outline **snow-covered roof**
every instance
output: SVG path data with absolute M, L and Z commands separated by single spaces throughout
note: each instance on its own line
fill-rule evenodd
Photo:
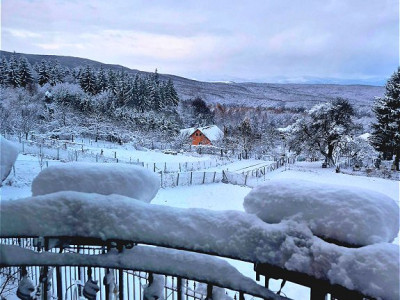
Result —
M 41 171 L 32 183 L 32 193 L 34 196 L 48 194 L 61 191 L 74 191 L 107 195 L 114 194 L 118 194 L 137 199 L 146 202 L 150 202 L 158 192 L 160 185 L 160 180 L 154 173 L 140 166 L 114 163 L 101 164 L 95 163 L 77 163 L 69 163 L 51 166 Z
M 359 245 L 366 245 L 383 242 L 391 242 L 396 238 L 399 230 L 399 217 L 398 206 L 394 200 L 387 196 L 377 192 L 359 188 L 328 184 L 323 185 L 310 181 L 294 179 L 273 179 L 253 189 L 245 198 L 244 207 L 247 212 L 255 214 L 267 223 L 278 223 L 286 219 L 292 219 L 298 222 L 305 222 L 315 235 L 348 244 Z
M 2 181 L 5 180 L 11 171 L 12 167 L 14 164 L 17 158 L 18 154 L 18 149 L 16 145 L 15 145 L 11 142 L 5 139 L 0 134 L 0 187 Z
M 72 253 L 58 253 L 44 252 L 40 253 L 14 246 L 8 245 L 0 245 L 0 252 L 1 262 L 3 266 L 27 266 L 32 265 L 67 266 L 87 266 L 131 269 L 137 271 L 143 271 L 182 277 L 188 279 L 210 283 L 256 296 L 266 299 L 288 299 L 278 295 L 259 285 L 251 279 L 241 274 L 238 270 L 222 259 L 208 255 L 188 252 L 179 250 L 145 246 L 136 246 L 131 249 L 125 249 L 121 254 L 116 251 L 111 251 L 106 254 L 92 255 L 88 255 Z
M 381 243 L 354 249 L 347 248 L 328 243 L 313 235 L 306 222 L 299 222 L 292 219 L 282 221 L 276 224 L 269 224 L 261 220 L 257 216 L 237 211 L 214 211 L 203 209 L 182 209 L 150 204 L 119 195 L 104 195 L 75 192 L 59 192 L 57 193 L 17 200 L 3 201 L 1 206 L 0 237 L 40 236 L 57 237 L 70 236 L 99 238 L 103 240 L 112 239 L 130 240 L 135 242 L 199 252 L 234 258 L 255 263 L 267 263 L 307 274 L 360 292 L 373 297 L 387 299 L 399 299 L 399 283 L 398 279 L 399 269 L 399 245 Z M 334 194 L 340 190 L 330 189 Z
M 191 136 L 196 130 L 200 130 L 210 141 L 216 141 L 221 139 L 224 135 L 223 131 L 217 126 L 215 125 L 211 125 L 209 126 L 188 128 L 180 130 L 180 134 L 183 136 Z

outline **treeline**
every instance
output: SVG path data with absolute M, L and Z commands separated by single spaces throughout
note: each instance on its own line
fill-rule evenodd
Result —
M 110 108 L 126 107 L 134 109 L 139 112 L 143 112 L 151 110 L 158 111 L 165 109 L 173 109 L 178 105 L 179 101 L 177 93 L 171 80 L 165 81 L 161 80 L 156 69 L 155 73 L 146 76 L 132 75 L 122 70 L 117 72 L 111 69 L 105 69 L 102 67 L 97 70 L 88 65 L 83 67 L 72 69 L 62 66 L 56 61 L 43 60 L 38 64 L 32 66 L 24 56 L 17 57 L 16 55 L 12 55 L 8 61 L 3 55 L 0 64 L 0 83 L 1 87 L 26 88 L 34 93 L 38 85 L 43 86 L 47 84 L 53 87 L 60 83 L 78 84 L 84 93 L 88 96 L 95 96 L 102 93 L 106 93 L 110 101 Z M 86 105 L 76 105 L 82 109 L 91 108 Z M 87 104 L 87 96 L 85 101 Z

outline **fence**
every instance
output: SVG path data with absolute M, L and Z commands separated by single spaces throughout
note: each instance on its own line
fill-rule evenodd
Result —
M 265 181 L 266 177 L 266 173 L 271 172 L 281 167 L 285 166 L 290 168 L 290 165 L 295 163 L 296 158 L 281 158 L 276 161 L 268 165 L 245 172 L 239 173 L 224 171 L 222 175 L 223 177 L 222 182 L 245 186 L 253 187 L 259 184 L 260 182 Z
M 137 271 L 125 269 L 112 269 L 100 267 L 74 266 L 58 266 L 54 267 L 33 265 L 18 267 L 2 267 L 0 274 L 2 280 L 0 286 L 0 297 L 15 296 L 21 275 L 26 273 L 35 288 L 36 296 L 43 300 L 54 299 L 81 299 L 83 289 L 90 276 L 97 283 L 99 290 L 96 299 L 105 300 L 117 299 L 142 300 L 145 288 L 152 283 L 154 274 L 150 272 Z M 165 300 L 202 300 L 207 298 L 211 299 L 213 285 L 176 276 L 163 275 L 163 295 Z M 75 253 L 95 255 L 107 252 L 104 246 L 77 245 L 48 249 L 49 240 L 43 243 L 46 239 L 20 238 L 1 238 L 1 244 L 8 245 L 15 245 L 39 252 L 43 250 L 54 253 Z M 231 298 L 245 300 L 244 293 L 226 289 Z M 45 289 L 49 293 L 44 293 Z
M 221 172 L 209 172 L 203 171 L 205 172 L 189 172 L 167 173 L 160 173 L 161 181 L 161 187 L 165 188 L 166 187 L 173 187 L 182 186 L 197 185 L 222 182 L 223 177 Z

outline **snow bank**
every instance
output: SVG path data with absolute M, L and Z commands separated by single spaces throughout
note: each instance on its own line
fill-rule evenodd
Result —
M 267 223 L 278 223 L 285 219 L 289 219 L 306 223 L 313 233 L 318 236 L 335 240 L 345 243 L 356 245 L 365 245 L 383 242 L 390 242 L 396 237 L 399 230 L 399 207 L 392 199 L 380 193 L 355 187 L 348 187 L 329 184 L 322 185 L 314 182 L 292 179 L 274 179 L 253 189 L 246 197 L 243 204 L 246 212 L 255 214 Z
M 1 164 L 0 165 L 0 177 L 1 181 L 0 183 L 4 181 L 10 173 L 18 155 L 18 149 L 14 144 L 9 141 L 5 139 L 0 135 L 0 150 L 1 154 L 0 159 Z
M 157 247 L 137 246 L 129 250 L 125 249 L 121 254 L 116 251 L 112 251 L 106 254 L 93 255 L 89 255 L 70 253 L 65 253 L 35 252 L 15 246 L 5 245 L 0 245 L 0 256 L 2 265 L 6 266 L 39 265 L 44 265 L 55 266 L 59 265 L 103 267 L 131 269 L 137 271 L 143 271 L 182 277 L 187 279 L 210 283 L 231 289 L 244 292 L 256 296 L 267 299 L 287 299 L 274 294 L 251 279 L 243 275 L 235 268 L 224 260 L 212 256 L 171 249 Z M 156 276 L 154 278 L 160 280 L 160 277 Z
M 278 224 L 267 224 L 256 216 L 238 211 L 213 211 L 202 209 L 183 209 L 149 204 L 119 195 L 108 196 L 75 192 L 59 192 L 51 194 L 10 201 L 3 201 L 0 210 L 1 217 L 0 224 L 1 228 L 0 237 L 39 236 L 57 237 L 70 236 L 128 240 L 136 242 L 200 252 L 238 259 L 255 263 L 267 263 L 290 270 L 297 271 L 353 289 L 363 292 L 372 297 L 397 300 L 399 296 L 399 284 L 394 281 L 384 282 L 387 278 L 398 278 L 399 270 L 398 255 L 398 246 L 394 247 L 390 244 L 383 244 L 357 249 L 351 249 L 327 243 L 315 236 L 305 224 L 290 220 L 285 220 Z M 187 264 L 178 264 L 183 271 L 187 268 Z M 350 267 L 351 262 L 356 261 L 358 266 Z M 345 276 L 340 276 L 337 272 L 346 272 Z M 225 272 L 224 278 L 229 277 L 230 272 Z M 372 288 L 384 285 L 385 289 Z M 347 268 L 353 271 L 346 273 Z
M 146 202 L 150 202 L 156 195 L 160 186 L 160 180 L 155 174 L 139 166 L 120 164 L 71 163 L 48 167 L 40 172 L 38 176 L 32 181 L 32 193 L 34 196 L 48 194 L 60 191 L 76 191 L 90 193 L 95 193 L 104 195 L 117 194 L 126 196 Z

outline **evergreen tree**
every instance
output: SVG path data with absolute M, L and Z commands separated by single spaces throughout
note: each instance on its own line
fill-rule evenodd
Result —
M 47 61 L 43 60 L 42 60 L 38 67 L 38 82 L 40 86 L 42 86 L 49 82 L 50 76 L 48 68 Z
M 84 92 L 89 94 L 94 95 L 96 94 L 96 81 L 93 70 L 92 69 L 88 64 L 82 72 L 81 70 L 80 81 L 80 85 L 82 89 Z
M 26 58 L 24 57 L 20 57 L 18 67 L 19 86 L 24 87 L 26 87 L 34 83 L 34 80 L 32 72 L 32 68 L 30 64 Z
M 9 66 L 6 58 L 3 56 L 0 63 L 0 85 L 3 86 L 7 85 L 8 84 L 8 80 Z
M 106 74 L 102 65 L 96 77 L 97 91 L 99 92 L 103 92 L 107 90 L 107 87 L 108 83 Z
M 370 139 L 371 143 L 375 149 L 383 154 L 384 159 L 391 159 L 392 155 L 396 155 L 395 161 L 396 169 L 399 170 L 400 150 L 400 66 L 387 82 L 385 87 L 386 89 L 385 96 L 376 100 L 373 110 L 375 113 L 377 121 L 372 125 L 373 131 Z
M 53 86 L 54 86 L 59 83 L 61 83 L 63 82 L 63 78 L 64 76 L 62 68 L 57 60 L 53 62 L 52 62 L 49 67 L 48 69 L 49 79 L 49 83 Z
M 174 87 L 173 83 L 171 79 L 169 79 L 166 84 L 164 88 L 165 93 L 164 94 L 166 105 L 171 106 L 177 106 L 179 102 L 179 98 L 177 93 Z
M 20 85 L 20 80 L 18 72 L 19 70 L 18 62 L 16 56 L 13 54 L 10 59 L 9 64 L 7 80 L 8 80 L 8 84 L 14 87 L 19 87 Z

